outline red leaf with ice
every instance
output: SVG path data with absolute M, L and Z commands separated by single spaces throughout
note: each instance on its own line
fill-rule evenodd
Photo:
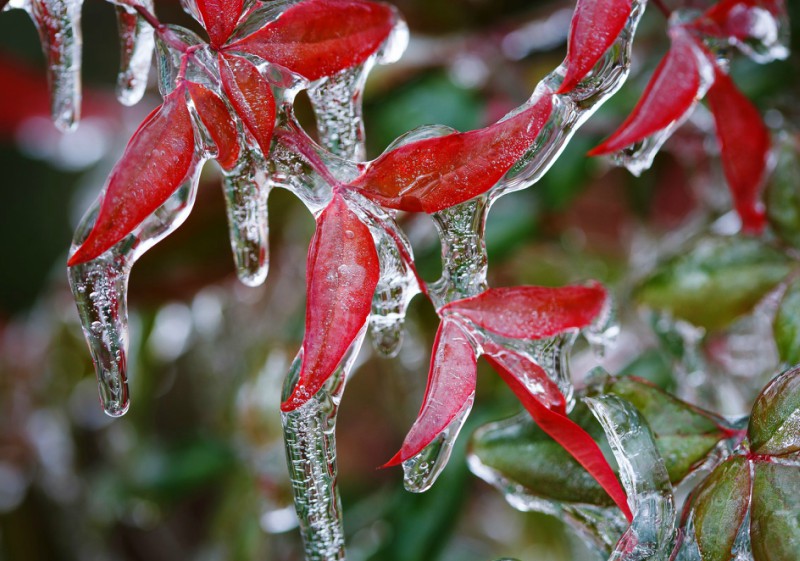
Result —
M 274 96 L 268 82 L 259 72 L 255 65 L 241 57 L 222 53 L 219 57 L 220 74 L 223 88 L 231 103 L 247 129 L 254 138 L 264 155 L 268 154 L 275 124 L 276 109 Z
M 445 318 L 440 325 L 434 344 L 426 392 L 418 417 L 405 439 L 401 449 L 384 467 L 397 465 L 416 455 L 435 439 L 458 416 L 475 392 L 477 371 L 476 354 L 466 335 L 456 322 Z
M 214 92 L 199 84 L 188 81 L 187 88 L 197 112 L 216 146 L 218 151 L 217 160 L 223 169 L 229 170 L 234 167 L 238 159 L 240 150 L 236 126 L 225 103 Z
M 337 194 L 317 219 L 317 228 L 310 246 L 307 263 L 307 297 L 306 326 L 303 344 L 303 357 L 299 379 L 291 395 L 281 406 L 282 411 L 291 411 L 307 402 L 323 385 L 333 373 L 368 318 L 380 271 L 378 257 L 370 231 L 348 207 L 341 195 Z
M 530 107 L 515 116 L 482 129 L 412 142 L 384 154 L 370 164 L 364 173 L 349 186 L 385 207 L 413 212 L 433 213 L 466 201 L 485 192 L 495 185 L 528 150 L 547 121 L 552 111 L 552 95 L 548 93 Z
M 148 116 L 131 139 L 122 157 L 111 172 L 103 194 L 99 212 L 93 228 L 88 237 L 69 259 L 68 266 L 73 266 L 96 258 L 122 239 L 168 199 L 189 176 L 194 158 L 195 146 L 193 129 L 185 97 L 185 86 L 181 85 L 166 97 L 163 104 Z
M 612 136 L 588 153 L 592 156 L 612 153 L 627 147 L 656 133 L 682 118 L 692 107 L 698 96 L 701 84 L 700 67 L 695 51 L 697 47 L 692 37 L 685 31 L 674 27 L 670 33 L 672 42 L 670 50 L 658 66 L 641 99 L 629 117 Z
M 724 173 L 731 192 L 735 207 L 741 218 L 744 231 L 760 233 L 765 224 L 764 209 L 759 199 L 767 171 L 771 144 L 769 132 L 756 108 L 736 87 L 730 77 L 716 67 L 714 83 L 708 92 L 707 99 L 715 120 Z
M 202 22 L 209 35 L 211 44 L 214 48 L 218 48 L 228 39 L 235 27 L 241 14 L 243 7 L 243 0 L 196 0 L 196 4 L 202 18 Z
M 489 289 L 479 295 L 451 303 L 442 308 L 441 314 L 452 314 L 462 317 L 485 329 L 505 337 L 517 339 L 539 339 L 551 337 L 569 330 L 587 327 L 602 312 L 607 297 L 605 289 L 598 282 L 583 286 L 568 286 L 555 288 L 532 286 L 497 288 Z
M 633 517 L 627 502 L 627 497 L 617 478 L 597 444 L 588 433 L 570 419 L 564 412 L 552 410 L 541 403 L 515 375 L 491 357 L 487 356 L 488 361 L 514 393 L 539 427 L 559 444 L 582 465 L 591 476 L 599 483 L 621 510 L 628 520 L 632 521 Z M 542 371 L 541 376 L 547 376 Z
M 783 0 L 722 0 L 714 5 L 705 12 L 704 17 L 698 20 L 698 27 L 704 32 L 723 37 L 732 37 L 740 40 L 744 40 L 758 31 L 754 26 L 758 26 L 758 16 L 754 8 L 766 10 L 774 16 L 778 16 L 785 13 L 785 6 Z M 711 22 L 710 26 L 705 23 Z
M 310 80 L 315 80 L 361 64 L 381 46 L 391 32 L 395 24 L 395 13 L 388 5 L 358 0 L 306 0 L 287 9 L 279 18 L 253 33 L 225 47 L 229 50 L 243 51 L 284 67 Z
M 587 75 L 615 41 L 626 24 L 632 9 L 632 0 L 578 0 L 571 24 L 566 62 L 566 75 L 557 93 L 565 93 L 575 88 Z

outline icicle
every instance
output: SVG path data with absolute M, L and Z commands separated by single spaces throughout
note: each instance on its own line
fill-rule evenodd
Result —
M 307 90 L 308 95 L 315 113 L 320 142 L 330 151 L 342 157 L 356 161 L 363 161 L 366 155 L 364 143 L 365 138 L 362 114 L 362 102 L 363 88 L 372 65 L 372 57 L 368 64 L 348 69 L 332 77 L 320 79 Z
M 339 404 L 346 380 L 363 341 L 365 329 L 362 329 L 333 375 L 321 390 L 307 403 L 292 411 L 282 413 L 283 430 L 289 471 L 307 561 L 326 561 L 345 560 L 344 536 L 340 497 L 336 482 L 337 478 L 335 428 Z M 302 349 L 293 362 L 284 385 L 284 399 L 290 395 L 298 379 L 302 363 Z
M 26 8 L 37 27 L 46 61 L 48 82 L 51 95 L 51 116 L 56 127 L 65 132 L 71 131 L 76 127 L 80 117 L 81 93 L 81 64 L 82 50 L 81 11 L 83 0 L 33 0 L 25 3 L 13 3 L 8 6 Z
M 130 234 L 101 256 L 91 261 L 71 267 L 69 271 L 69 279 L 78 310 L 85 338 L 90 349 L 95 367 L 102 406 L 105 412 L 112 417 L 122 416 L 129 407 L 127 380 L 128 321 L 127 314 L 127 288 L 131 268 L 136 259 L 179 226 L 189 214 L 195 198 L 202 161 L 196 161 L 189 179 L 157 210 L 143 222 Z M 73 248 L 78 247 L 88 235 L 94 224 L 99 207 L 99 200 L 82 220 L 73 240 Z
M 155 46 L 154 29 L 130 7 L 119 5 L 115 7 L 120 40 L 120 70 L 117 80 L 116 95 L 121 104 L 129 106 L 136 104 L 143 97 L 147 84 L 152 57 Z M 141 5 L 151 12 L 153 11 L 153 0 L 141 0 Z
M 244 154 L 236 168 L 230 172 L 223 173 L 224 187 L 231 245 L 238 276 L 241 282 L 249 286 L 259 286 L 266 280 L 269 267 L 269 239 L 267 198 L 271 189 L 271 184 L 266 173 L 266 165 L 259 154 L 251 150 Z
M 587 404 L 604 429 L 620 469 L 620 477 L 635 517 L 630 527 L 619 541 L 609 561 L 667 561 L 671 553 L 676 529 L 676 514 L 672 487 L 663 459 L 658 451 L 651 430 L 636 408 L 628 402 L 614 395 L 602 395 L 592 398 L 584 398 Z

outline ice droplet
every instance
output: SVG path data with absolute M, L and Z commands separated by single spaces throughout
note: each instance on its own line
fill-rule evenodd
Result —
M 131 106 L 140 101 L 144 94 L 147 84 L 150 67 L 155 46 L 154 29 L 132 8 L 126 6 L 116 5 L 117 22 L 120 39 L 120 71 L 118 75 L 116 91 L 117 99 L 124 105 Z M 149 11 L 153 12 L 153 0 L 140 0 L 140 4 Z

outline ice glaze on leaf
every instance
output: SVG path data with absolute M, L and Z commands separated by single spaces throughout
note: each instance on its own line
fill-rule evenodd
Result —
M 211 90 L 197 83 L 187 82 L 187 89 L 199 116 L 213 140 L 217 148 L 218 154 L 216 158 L 222 168 L 229 171 L 236 165 L 240 150 L 236 126 L 225 103 Z
M 384 207 L 413 212 L 433 213 L 459 204 L 487 191 L 496 184 L 525 153 L 532 144 L 548 119 L 552 110 L 552 94 L 546 92 L 537 102 L 515 116 L 482 129 L 412 142 L 385 153 L 371 163 L 363 173 L 350 186 Z
M 717 467 L 701 484 L 695 491 L 692 504 L 696 539 L 703 561 L 729 561 L 734 558 L 733 549 L 737 534 L 746 514 L 750 501 L 750 468 L 749 461 L 742 457 L 734 457 Z
M 348 207 L 341 195 L 336 194 L 329 205 L 318 217 L 316 230 L 311 242 L 307 262 L 307 301 L 305 335 L 303 342 L 303 361 L 298 381 L 292 393 L 280 407 L 284 412 L 293 410 L 305 403 L 320 389 L 337 367 L 352 342 L 367 321 L 380 270 L 377 254 L 371 232 Z
M 243 0 L 195 0 L 198 9 L 202 18 L 202 22 L 204 27 L 208 33 L 212 47 L 217 48 L 225 42 L 231 34 L 237 23 L 243 7 Z
M 780 14 L 783 10 L 783 0 L 721 0 L 712 6 L 705 12 L 704 17 L 711 21 L 716 25 L 719 35 L 727 37 L 733 37 L 740 40 L 747 38 L 752 32 L 754 20 L 752 9 L 757 8 L 764 9 L 774 15 Z M 704 27 L 704 31 L 716 31 L 709 29 Z
M 414 424 L 406 437 L 400 450 L 384 467 L 397 465 L 416 455 L 436 438 L 455 418 L 475 392 L 477 371 L 476 354 L 466 335 L 454 320 L 444 319 L 437 332 L 433 348 L 427 387 L 422 407 Z
M 682 118 L 692 107 L 697 98 L 701 86 L 700 67 L 695 51 L 696 47 L 693 38 L 684 30 L 674 28 L 670 31 L 671 46 L 665 58 L 661 61 L 638 103 L 624 123 L 607 139 L 588 153 L 593 156 L 608 154 L 621 150 L 654 134 Z
M 274 97 L 270 85 L 253 64 L 242 57 L 221 53 L 219 57 L 220 75 L 223 88 L 231 103 L 247 129 L 256 141 L 264 155 L 268 154 L 275 125 L 276 110 Z
M 298 3 L 286 10 L 279 18 L 253 33 L 229 45 L 226 49 L 249 53 L 286 68 L 312 81 L 360 64 L 376 51 L 391 33 L 395 23 L 395 13 L 389 5 L 359 0 L 307 0 Z
M 133 136 L 119 161 L 111 172 L 102 196 L 102 203 L 94 226 L 87 238 L 68 260 L 69 267 L 94 259 L 125 237 L 148 216 L 164 203 L 188 177 L 194 157 L 195 146 L 193 129 L 185 97 L 185 85 L 180 85 L 164 99 L 164 103 L 148 116 Z
M 564 412 L 552 410 L 541 403 L 518 378 L 501 364 L 487 356 L 488 361 L 514 393 L 539 427 L 565 449 L 571 456 L 577 460 L 608 494 L 630 522 L 633 517 L 627 501 L 627 497 L 615 474 L 594 439 L 582 428 L 567 416 Z
M 767 385 L 757 399 L 753 407 L 748 430 L 748 434 L 752 451 L 758 454 L 773 455 L 785 455 L 800 451 L 800 368 L 792 368 L 778 376 Z
M 461 316 L 483 328 L 503 336 L 518 339 L 540 339 L 554 336 L 568 330 L 587 327 L 601 312 L 606 301 L 606 291 L 598 282 L 583 286 L 568 286 L 555 288 L 532 286 L 497 288 L 489 289 L 479 295 L 451 303 L 442 308 L 442 313 Z
M 750 529 L 754 561 L 797 561 L 800 557 L 800 490 L 800 468 L 772 463 L 755 462 Z
M 578 84 L 591 70 L 617 38 L 624 27 L 631 12 L 632 0 L 578 0 L 571 24 L 566 62 L 566 71 L 564 79 L 557 93 L 565 93 L 575 88 Z
M 730 77 L 719 69 L 715 67 L 715 81 L 706 96 L 715 119 L 718 140 L 720 144 L 723 169 L 731 192 L 735 207 L 741 218 L 744 230 L 755 233 L 761 232 L 765 224 L 765 213 L 759 196 L 765 181 L 771 144 L 769 132 L 764 124 L 758 111 L 748 99 L 737 89 Z

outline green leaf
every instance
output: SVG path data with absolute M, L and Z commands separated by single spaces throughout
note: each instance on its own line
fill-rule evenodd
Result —
M 747 313 L 789 273 L 791 265 L 786 255 L 757 239 L 732 237 L 733 238 L 707 237 L 699 240 L 686 251 L 660 265 L 636 290 L 635 297 L 639 303 L 710 330 L 723 328 L 740 316 Z
M 770 224 L 781 239 L 796 248 L 800 248 L 800 192 L 797 188 L 797 179 L 800 175 L 800 148 L 793 137 L 787 137 L 780 145 L 778 151 L 778 159 L 772 180 L 767 190 L 766 197 L 767 216 Z
M 680 400 L 649 382 L 633 377 L 621 377 L 616 379 L 612 379 L 603 387 L 602 391 L 615 394 L 632 403 L 642 414 L 650 426 L 656 438 L 656 444 L 665 462 L 672 483 L 680 482 L 691 470 L 693 466 L 703 461 L 725 435 L 724 429 L 720 426 L 722 421 L 714 415 Z
M 717 467 L 701 484 L 695 492 L 693 504 L 695 534 L 703 561 L 729 561 L 733 556 L 732 550 L 739 530 L 744 520 L 749 505 L 750 493 L 750 468 L 749 461 L 742 457 L 734 457 Z
M 759 462 L 755 464 L 750 530 L 754 561 L 797 561 L 800 557 L 800 467 Z
M 773 325 L 773 331 L 780 358 L 785 364 L 794 365 L 800 362 L 800 280 L 794 280 L 788 287 L 780 303 Z
M 755 402 L 749 424 L 748 431 L 752 451 L 758 454 L 772 455 L 776 456 L 789 454 L 800 451 L 800 366 L 786 371 L 777 377 L 766 386 Z

